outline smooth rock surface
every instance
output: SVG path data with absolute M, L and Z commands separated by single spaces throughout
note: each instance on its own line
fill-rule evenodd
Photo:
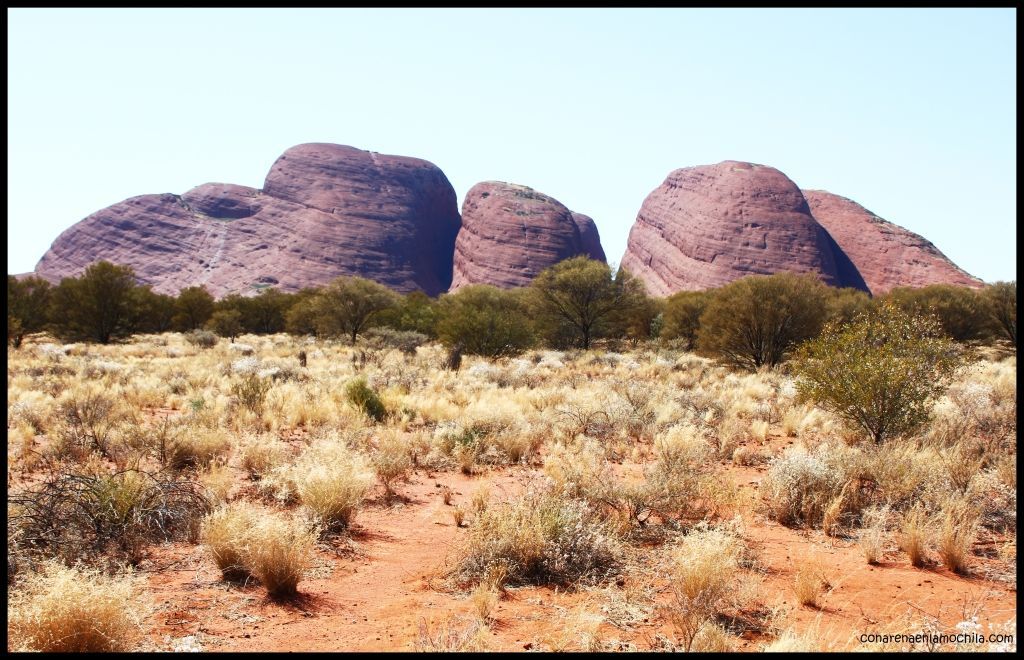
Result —
M 980 288 L 984 283 L 958 267 L 930 242 L 921 236 L 881 218 L 852 200 L 826 191 L 804 190 L 803 194 L 815 219 L 827 230 L 838 246 L 855 268 L 873 295 L 883 294 L 896 287 L 921 287 L 933 284 L 947 284 Z
M 663 296 L 683 290 L 698 290 L 717 287 L 747 275 L 775 273 L 785 271 L 815 274 L 829 285 L 843 285 L 829 236 L 815 220 L 797 185 L 775 168 L 745 162 L 725 161 L 718 164 L 677 169 L 645 199 L 629 235 L 622 266 L 641 279 L 651 295 Z
M 454 244 L 460 223 L 455 191 L 441 170 L 427 161 L 399 156 L 389 156 L 334 144 L 304 144 L 291 148 L 275 161 L 262 190 L 223 183 L 203 184 L 180 196 L 169 194 L 136 196 L 98 211 L 62 233 L 36 267 L 36 273 L 53 281 L 82 272 L 90 263 L 102 259 L 133 267 L 140 281 L 161 292 L 174 294 L 183 287 L 202 284 L 215 296 L 254 293 L 273 281 L 285 292 L 324 284 L 341 275 L 356 275 L 372 279 L 401 292 L 422 290 L 433 296 L 448 289 L 451 282 Z
M 587 216 L 573 213 L 558 201 L 528 187 L 504 182 L 489 181 L 476 184 L 467 192 L 462 209 L 462 225 L 455 244 L 452 291 L 469 284 L 489 284 L 503 288 L 525 286 L 541 271 L 565 259 L 584 254 L 604 261 L 604 254 L 594 221 Z

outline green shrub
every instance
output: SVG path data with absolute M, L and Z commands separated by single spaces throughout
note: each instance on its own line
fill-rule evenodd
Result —
M 772 367 L 780 364 L 799 343 L 818 334 L 825 319 L 827 289 L 815 276 L 782 273 L 769 276 L 748 276 L 715 290 L 701 318 L 698 333 L 698 349 L 733 366 L 754 370 L 764 366 Z
M 885 303 L 876 310 L 860 315 L 844 327 L 831 322 L 821 336 L 802 347 L 795 369 L 798 391 L 802 399 L 812 401 L 842 418 L 852 429 L 864 432 L 877 443 L 891 437 L 908 435 L 919 429 L 928 419 L 932 402 L 946 389 L 949 379 L 962 363 L 961 352 L 943 333 L 938 321 L 931 317 L 909 315 L 893 304 Z
M 231 392 L 238 399 L 239 403 L 254 413 L 261 414 L 267 395 L 273 384 L 271 379 L 263 377 L 256 373 L 251 373 L 246 375 L 233 385 Z
M 382 422 L 387 414 L 386 408 L 379 396 L 373 389 L 369 387 L 364 377 L 359 377 L 350 382 L 346 387 L 346 399 L 376 422 Z
M 494 357 L 518 354 L 531 346 L 534 340 L 533 333 L 522 290 L 504 291 L 489 285 L 471 285 L 460 288 L 456 293 L 443 295 L 438 303 L 439 320 L 437 326 L 438 336 L 447 347 L 461 347 L 461 353 Z
M 685 347 L 688 351 L 695 345 L 700 324 L 699 320 L 704 311 L 710 297 L 708 293 L 701 291 L 681 291 L 666 299 L 662 328 L 659 337 L 665 340 L 681 339 Z
M 1012 282 L 997 282 L 987 287 L 983 292 L 994 334 L 1002 338 L 1007 339 L 1016 345 L 1016 283 Z
M 222 337 L 227 337 L 233 341 L 236 336 L 241 333 L 243 329 L 241 321 L 241 312 L 235 309 L 222 309 L 214 312 L 206 324 L 207 329 Z
M 922 288 L 895 288 L 884 298 L 891 301 L 908 314 L 932 315 L 937 319 L 944 334 L 957 341 L 966 341 L 982 339 L 991 336 L 993 329 L 987 301 L 982 293 L 971 288 L 949 285 L 932 285 Z

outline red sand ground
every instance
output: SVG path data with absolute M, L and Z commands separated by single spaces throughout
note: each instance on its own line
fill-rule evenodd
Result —
M 195 635 L 204 650 L 253 651 L 412 650 L 421 624 L 434 626 L 451 615 L 473 618 L 467 593 L 450 590 L 441 578 L 457 554 L 468 529 L 456 527 L 438 484 L 452 488 L 453 502 L 467 508 L 475 491 L 487 484 L 493 502 L 520 493 L 535 471 L 508 467 L 471 477 L 458 473 L 417 471 L 410 482 L 397 488 L 407 501 L 395 504 L 372 502 L 358 513 L 351 541 L 334 541 L 336 551 L 321 550 L 313 575 L 300 583 L 301 598 L 292 603 L 268 601 L 260 585 L 227 585 L 202 547 L 175 544 L 156 548 L 142 567 L 158 610 L 152 615 L 153 643 L 164 647 L 166 640 Z M 903 554 L 891 548 L 880 565 L 868 566 L 854 540 L 828 538 L 819 531 L 795 530 L 746 514 L 746 536 L 764 568 L 759 598 L 767 608 L 785 602 L 791 610 L 784 624 L 816 632 L 824 648 L 846 649 L 856 645 L 855 637 L 864 632 L 910 632 L 904 621 L 909 615 L 938 617 L 946 627 L 965 619 L 964 613 L 977 608 L 981 625 L 1000 624 L 1015 618 L 1016 584 L 990 579 L 998 561 L 974 555 L 971 576 L 955 575 L 943 568 L 913 569 Z M 569 622 L 578 611 L 599 613 L 608 602 L 601 588 L 573 593 L 534 587 L 510 589 L 495 608 L 486 638 L 490 650 L 539 649 L 568 641 L 568 648 L 580 648 Z M 816 608 L 797 605 L 792 585 L 797 562 L 808 556 L 821 560 L 830 587 Z M 607 621 L 600 625 L 599 636 L 650 649 L 658 633 L 671 637 L 671 628 L 652 615 L 618 627 Z M 728 472 L 743 488 L 755 490 L 766 468 L 728 466 Z M 758 650 L 770 639 L 752 630 L 741 638 L 740 650 Z M 622 580 L 627 589 L 636 576 L 626 574 Z M 787 439 L 772 438 L 774 446 L 786 445 Z

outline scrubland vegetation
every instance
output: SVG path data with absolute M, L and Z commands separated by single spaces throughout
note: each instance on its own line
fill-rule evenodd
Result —
M 138 287 L 117 267 L 98 265 L 82 280 L 51 288 L 33 279 L 9 283 L 8 416 L 8 626 L 10 650 L 176 649 L 167 612 L 190 607 L 190 590 L 169 603 L 154 602 L 150 591 L 172 579 L 165 557 L 194 548 L 195 570 L 221 598 L 250 594 L 265 599 L 261 615 L 311 611 L 318 631 L 329 631 L 338 606 L 331 582 L 369 571 L 373 598 L 415 591 L 440 603 L 441 619 L 406 612 L 412 631 L 392 648 L 407 650 L 541 649 L 560 650 L 874 650 L 851 635 L 891 622 L 893 632 L 954 630 L 966 624 L 1015 633 L 1015 618 L 977 594 L 972 601 L 894 601 L 897 583 L 910 589 L 933 580 L 1015 604 L 1016 502 L 1015 302 L 1002 284 L 977 292 L 931 287 L 874 299 L 790 275 L 742 280 L 718 290 L 648 300 L 628 275 L 579 259 L 565 262 L 521 292 L 473 286 L 435 301 L 344 279 L 321 291 L 213 299 L 196 287 L 172 299 Z M 371 575 L 388 557 L 380 543 L 412 553 L 394 558 L 426 586 L 405 589 Z M 812 621 L 856 608 L 870 608 L 842 629 L 829 629 Z M 527 615 L 533 599 L 553 618 L 551 627 Z M 108 309 L 75 307 L 97 289 L 115 293 L 92 302 Z M 242 637 L 256 649 L 272 631 L 265 626 Z M 398 533 L 378 529 L 406 512 L 410 522 Z M 858 579 L 871 587 L 866 600 L 857 600 Z

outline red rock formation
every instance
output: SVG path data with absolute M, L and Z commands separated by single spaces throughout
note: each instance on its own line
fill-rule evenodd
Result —
M 941 253 L 931 242 L 916 234 L 883 219 L 851 200 L 825 191 L 803 190 L 804 196 L 814 217 L 828 232 L 855 267 L 873 295 L 883 294 L 896 287 L 921 287 L 933 284 L 947 284 L 981 288 L 983 282 L 962 270 Z
M 455 243 L 452 290 L 468 284 L 490 284 L 504 288 L 525 286 L 541 271 L 565 259 L 582 254 L 605 260 L 596 227 L 590 217 L 573 213 L 556 200 L 525 186 L 492 181 L 479 183 L 466 194 L 462 209 L 462 226 Z
M 607 261 L 605 253 L 601 244 L 598 230 L 596 224 L 592 218 L 586 215 L 580 213 L 572 212 L 572 218 L 576 224 L 579 230 L 583 251 L 592 259 L 602 261 Z
M 429 162 L 411 158 L 383 155 L 339 145 L 307 144 L 291 148 L 276 161 L 267 177 L 263 191 L 229 184 L 204 184 L 180 196 L 168 194 L 136 196 L 95 213 L 63 232 L 36 267 L 36 273 L 53 281 L 82 272 L 91 262 L 102 259 L 133 267 L 142 283 L 152 284 L 158 292 L 174 293 L 186 286 L 203 284 L 217 297 L 233 292 L 248 293 L 275 281 L 281 290 L 292 291 L 325 283 L 340 275 L 360 275 L 404 292 L 420 289 L 433 296 L 446 290 L 451 282 L 452 258 L 459 217 L 455 192 L 441 170 Z
M 664 296 L 678 291 L 713 288 L 750 274 L 770 274 L 783 271 L 814 274 L 830 285 L 842 285 L 829 236 L 814 219 L 798 187 L 783 174 L 774 168 L 743 162 L 725 161 L 716 165 L 692 167 L 675 170 L 645 199 L 630 233 L 622 266 L 642 280 L 652 295 Z

